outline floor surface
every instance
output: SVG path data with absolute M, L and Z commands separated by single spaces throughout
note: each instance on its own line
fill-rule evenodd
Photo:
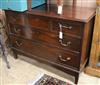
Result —
M 9 69 L 7 69 L 6 65 L 3 59 L 0 56 L 0 85 L 27 85 L 39 75 L 39 74 L 44 73 L 52 76 L 62 80 L 65 81 L 69 82 L 73 84 L 74 80 L 74 77 L 70 76 L 69 75 L 54 68 L 53 68 L 50 66 L 40 63 L 36 61 L 34 61 L 30 59 L 26 58 L 22 56 L 19 56 L 19 58 L 15 60 L 14 58 L 9 55 L 8 58 L 11 68 Z M 100 78 L 90 76 L 82 72 L 80 75 L 78 85 L 100 85 Z M 30 62 L 27 62 L 28 61 Z

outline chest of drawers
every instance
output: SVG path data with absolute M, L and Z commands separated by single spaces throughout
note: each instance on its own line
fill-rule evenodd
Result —
M 41 6 L 36 8 L 31 10 L 32 11 L 21 12 L 23 13 L 11 11 L 5 11 L 7 17 L 8 25 L 9 23 L 8 33 L 10 44 L 10 49 L 11 47 L 14 52 L 16 58 L 18 53 L 26 56 L 32 59 L 35 59 L 41 62 L 48 64 L 68 73 L 74 76 L 75 76 L 75 83 L 77 83 L 79 75 L 79 74 L 83 69 L 88 59 L 91 43 L 93 27 L 94 16 L 95 14 L 95 10 L 90 8 L 82 8 L 76 7 L 78 8 L 73 8 L 70 6 L 64 6 L 63 14 L 61 15 L 57 15 L 55 9 L 56 7 L 52 5 L 51 6 L 50 10 L 45 9 L 45 5 L 43 5 Z

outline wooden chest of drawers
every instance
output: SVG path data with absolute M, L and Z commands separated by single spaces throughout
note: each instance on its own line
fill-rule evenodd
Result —
M 36 8 L 30 11 L 23 12 L 23 13 L 11 11 L 6 11 L 7 20 L 9 24 L 9 26 L 8 33 L 10 42 L 10 46 L 14 52 L 16 58 L 17 56 L 17 54 L 21 54 L 31 58 L 53 66 L 74 76 L 75 76 L 75 83 L 77 83 L 79 74 L 83 69 L 86 64 L 89 54 L 91 43 L 93 27 L 94 16 L 95 14 L 95 9 L 87 8 L 78 8 L 80 7 L 73 8 L 70 6 L 64 6 L 63 14 L 61 15 L 57 15 L 55 11 L 56 7 L 52 5 L 50 10 L 45 9 L 45 5 L 43 5 L 41 6 Z

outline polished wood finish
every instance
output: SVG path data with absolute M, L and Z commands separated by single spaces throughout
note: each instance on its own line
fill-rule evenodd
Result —
M 74 76 L 75 76 L 75 83 L 77 83 L 78 82 L 79 74 L 83 69 L 86 64 L 87 59 L 88 59 L 91 41 L 93 27 L 93 23 L 95 12 L 95 10 L 94 9 L 86 8 L 82 8 L 76 7 L 74 8 L 70 6 L 64 6 L 63 14 L 61 15 L 56 14 L 56 7 L 53 5 L 49 5 L 50 7 L 49 12 L 47 7 L 45 9 L 46 5 L 43 5 L 29 11 L 23 12 L 23 13 L 11 11 L 6 11 L 7 20 L 9 24 L 10 28 L 9 32 L 10 46 L 15 53 L 16 54 L 21 54 L 31 58 L 55 67 L 61 70 Z M 63 35 L 62 34 L 63 38 L 59 38 L 59 32 L 62 31 Z M 10 21 L 11 19 L 9 18 L 14 18 L 11 20 L 15 19 L 15 23 L 14 21 Z M 16 17 L 11 17 L 13 16 L 18 16 Z
M 28 41 L 24 39 L 19 38 L 21 39 L 15 37 L 11 37 L 12 41 L 11 39 L 14 48 L 21 50 L 27 53 L 29 53 L 36 56 L 40 58 L 46 59 L 47 62 L 49 60 L 51 62 L 58 63 L 59 65 L 59 63 L 66 66 L 67 65 L 68 67 L 68 64 L 70 68 L 71 66 L 75 68 L 75 66 L 77 70 L 79 67 L 79 63 L 78 65 L 79 60 L 78 56 L 73 54 L 69 52 L 68 53 L 65 51 L 52 47 L 52 50 L 50 46 L 43 44 L 40 42 L 35 41 L 31 42 L 33 41 Z
M 10 23 L 14 23 L 24 25 L 25 23 L 25 18 L 24 20 L 25 16 L 22 16 L 25 14 L 23 13 L 18 12 L 8 11 L 7 14 L 9 16 L 8 19 L 9 24 Z M 12 16 L 11 17 L 11 15 L 12 15 Z
M 53 22 L 53 26 L 52 31 L 57 32 L 58 34 L 59 30 L 59 25 L 62 25 L 63 31 L 68 35 L 72 35 L 72 36 L 77 38 L 80 39 L 81 39 L 82 34 L 83 30 L 83 26 L 82 28 L 83 25 L 74 21 L 70 21 L 64 20 L 65 21 L 57 20 L 59 21 L 55 20 Z
M 50 20 L 48 18 L 40 17 L 39 18 L 35 16 L 30 15 L 28 16 L 29 24 L 34 28 L 44 30 L 50 31 Z M 32 19 L 33 18 L 35 19 Z
M 47 9 L 49 8 L 45 8 L 46 6 L 47 5 L 43 5 L 33 10 L 29 11 L 26 12 L 29 14 L 33 14 L 31 15 L 38 16 L 39 15 L 43 17 L 44 16 L 49 18 L 47 19 L 51 18 L 55 19 L 70 20 L 75 21 L 79 21 L 78 24 L 80 21 L 80 24 L 83 24 L 81 22 L 84 22 L 85 22 L 85 23 L 90 21 L 93 16 L 95 15 L 95 10 L 94 12 L 95 8 L 80 7 L 66 6 L 63 7 L 63 13 L 61 15 L 57 14 L 57 9 L 56 5 L 52 5 L 51 3 L 49 11 Z M 69 11 L 66 11 L 67 10 Z
M 78 55 L 80 53 L 81 49 L 80 50 L 81 43 L 81 39 L 78 39 L 76 36 L 75 38 L 72 36 L 66 34 L 65 33 L 63 42 L 61 43 L 60 41 L 59 43 L 60 38 L 59 40 L 59 33 L 58 35 L 59 31 L 58 33 L 56 32 L 52 32 L 51 30 L 51 32 L 36 30 L 36 28 L 31 28 L 30 31 L 30 37 L 27 37 L 29 35 L 26 34 L 28 30 L 24 27 L 19 25 L 13 24 L 15 25 L 10 24 L 11 28 L 11 30 L 10 28 L 11 34 L 12 34 L 23 37 L 26 37 L 29 39 L 37 41 L 42 42 L 46 44 L 51 45 L 53 44 L 55 48 L 56 47 L 61 48 L 65 50 L 69 50 L 69 51 L 73 52 Z M 64 43 L 68 44 L 65 46 L 62 45 L 62 43 Z

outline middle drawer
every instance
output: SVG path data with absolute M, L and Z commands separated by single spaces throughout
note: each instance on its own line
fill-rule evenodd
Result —
M 45 43 L 45 44 L 50 45 L 55 47 L 60 48 L 71 51 L 71 52 L 80 53 L 81 47 L 80 49 L 81 45 L 81 39 L 75 38 L 72 37 L 65 34 L 63 34 L 63 38 L 62 41 L 59 37 L 59 33 L 46 32 L 46 31 L 37 30 L 33 28 L 29 28 L 17 25 L 10 25 L 11 27 L 10 31 L 12 31 L 10 32 L 18 36 L 26 38 L 32 40 Z

